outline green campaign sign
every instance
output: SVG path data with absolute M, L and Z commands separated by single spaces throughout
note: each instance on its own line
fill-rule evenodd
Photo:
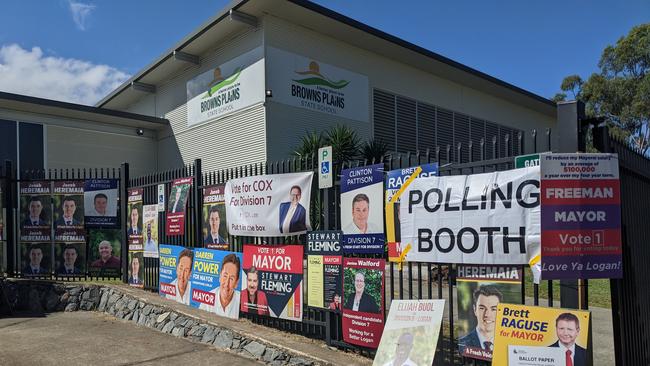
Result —
M 539 166 L 540 164 L 539 160 L 540 154 L 531 154 L 527 155 L 522 155 L 515 157 L 515 168 L 521 168 L 528 167 Z

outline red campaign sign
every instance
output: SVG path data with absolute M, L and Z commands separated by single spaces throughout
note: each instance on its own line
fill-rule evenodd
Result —
M 620 184 L 619 180 L 613 179 L 604 179 L 602 180 L 544 180 L 542 184 L 542 203 L 548 205 L 620 205 Z
M 601 230 L 550 230 L 542 232 L 542 241 L 544 245 L 542 248 L 542 255 L 547 256 L 579 255 L 586 254 L 597 254 L 601 255 L 616 254 L 620 254 L 621 250 L 621 230 L 617 229 L 603 229 Z
M 344 283 L 342 324 L 343 328 L 343 337 L 345 342 L 369 348 L 377 348 L 381 339 L 384 327 L 384 281 L 385 259 L 353 258 L 343 258 L 343 279 Z
M 167 211 L 166 224 L 166 236 L 180 236 L 184 235 L 185 220 L 186 212 L 186 206 L 193 177 L 175 179 L 172 184 Z
M 243 268 L 255 267 L 259 270 L 280 273 L 284 273 L 303 274 L 303 246 L 296 245 L 265 246 L 261 245 L 248 244 L 244 246 L 244 260 Z

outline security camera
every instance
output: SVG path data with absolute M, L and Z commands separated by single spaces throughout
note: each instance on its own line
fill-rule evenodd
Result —
M 144 134 L 144 130 L 142 128 L 138 128 L 136 131 L 136 132 L 138 136 L 142 136 Z

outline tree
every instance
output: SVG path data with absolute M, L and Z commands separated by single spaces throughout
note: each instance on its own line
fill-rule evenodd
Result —
M 571 75 L 566 77 L 561 84 L 561 89 L 565 94 L 557 94 L 553 99 L 557 101 L 565 100 L 568 93 L 572 93 L 574 98 L 585 103 L 587 116 L 604 116 L 617 135 L 627 139 L 643 154 L 647 154 L 650 147 L 650 22 L 632 28 L 628 34 L 617 41 L 615 45 L 607 46 L 604 50 L 598 65 L 600 72 L 594 73 L 585 81 L 578 75 Z

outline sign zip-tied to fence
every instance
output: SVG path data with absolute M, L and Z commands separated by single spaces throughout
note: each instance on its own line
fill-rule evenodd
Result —
M 388 220 L 394 217 L 394 205 L 403 193 L 405 198 L 400 205 L 401 240 L 405 244 L 398 244 L 399 257 L 392 259 L 400 264 L 406 261 L 442 263 L 485 264 L 528 264 L 532 266 L 539 262 L 540 248 L 540 219 L 539 166 L 500 172 L 460 176 L 430 177 L 415 179 L 420 172 L 419 168 L 412 174 L 386 206 Z M 389 243 L 395 237 L 394 226 L 387 221 L 387 234 Z
M 411 183 L 419 176 L 422 171 L 422 167 L 418 166 L 415 170 L 403 184 L 400 189 L 396 192 L 386 204 L 386 227 L 387 243 L 395 243 L 396 239 L 395 231 L 394 208 L 402 194 Z M 402 243 L 396 243 L 396 248 L 403 248 L 401 251 L 398 249 L 399 256 L 397 257 L 398 269 L 400 272 L 402 269 L 402 265 L 405 261 L 406 255 L 412 248 L 411 243 L 406 243 L 406 245 L 402 247 Z M 390 261 L 393 261 L 392 257 Z

